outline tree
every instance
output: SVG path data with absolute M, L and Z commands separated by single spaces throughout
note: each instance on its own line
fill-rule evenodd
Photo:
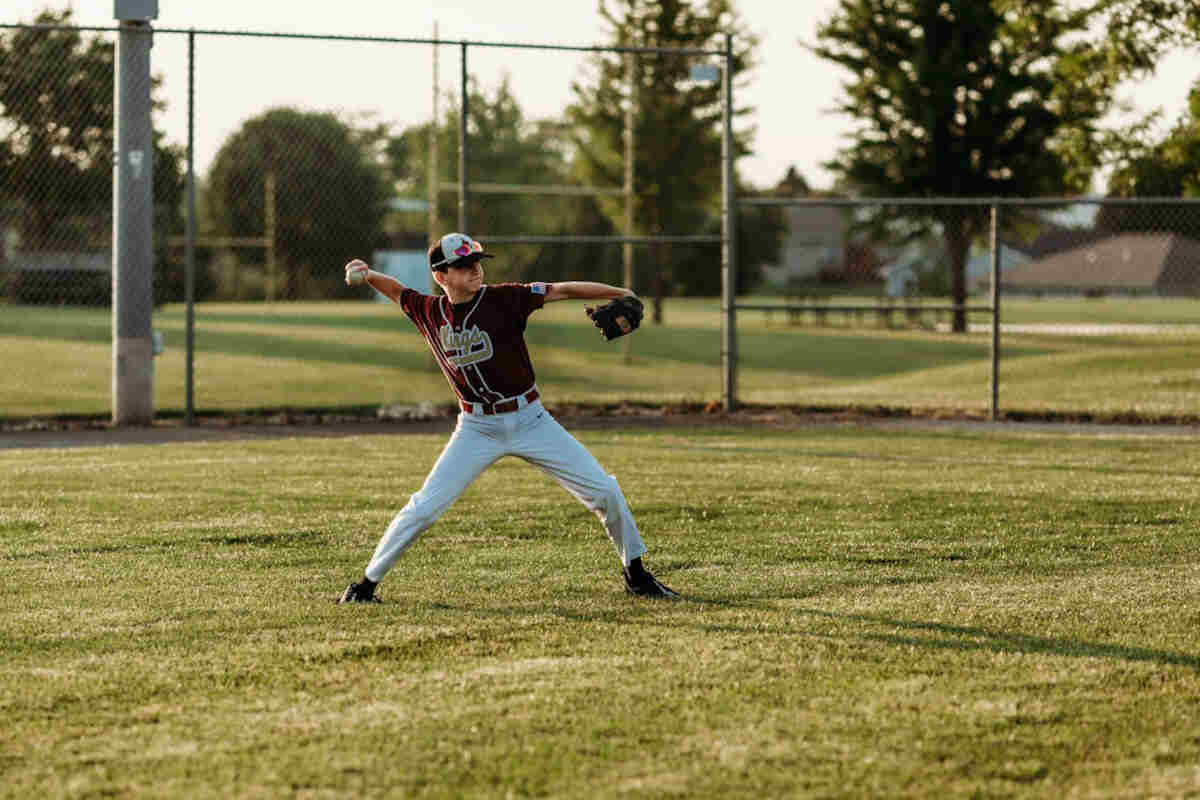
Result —
M 820 57 L 843 66 L 852 74 L 836 110 L 860 120 L 850 142 L 827 166 L 847 184 L 869 195 L 901 197 L 1035 196 L 1084 192 L 1101 157 L 1098 122 L 1108 112 L 1119 75 L 1102 52 L 1085 41 L 1093 10 L 1071 11 L 1055 0 L 841 0 L 838 11 L 818 29 L 819 46 L 810 48 Z M 919 212 L 909 208 L 881 209 L 876 222 L 903 219 L 914 237 L 937 229 L 945 242 L 953 302 L 960 307 L 953 318 L 953 330 L 966 331 L 966 262 L 972 239 L 986 229 L 986 208 L 930 207 Z
M 5 134 L 0 143 L 1 186 L 8 204 L 19 207 L 22 247 L 29 250 L 79 248 L 103 235 L 111 210 L 114 46 L 98 37 L 85 42 L 78 31 L 21 28 L 0 41 L 0 96 Z M 71 16 L 71 11 L 41 13 L 35 21 L 41 25 L 67 25 Z
M 35 19 L 38 25 L 65 26 L 52 29 L 18 28 L 0 40 L 0 202 L 14 219 L 24 251 L 78 251 L 106 249 L 111 244 L 115 44 L 98 36 L 85 39 L 79 30 L 69 28 L 72 11 L 58 12 L 44 11 Z M 161 289 L 167 282 L 165 239 L 182 228 L 181 201 L 184 190 L 181 149 L 167 144 L 161 132 L 154 131 L 154 226 L 156 237 L 156 300 L 165 299 Z M 86 302 L 106 303 L 111 300 L 108 273 L 59 275 L 61 285 L 91 284 Z M 44 275 L 39 285 L 20 293 L 24 299 L 37 300 L 38 292 L 45 293 Z M 153 96 L 153 110 L 163 110 L 165 102 Z M 151 92 L 156 93 L 161 81 L 155 76 Z
M 210 169 L 205 196 L 209 218 L 220 236 L 262 237 L 266 230 L 267 176 L 274 176 L 276 257 L 280 264 L 277 291 L 281 297 L 323 297 L 346 290 L 339 267 L 352 255 L 383 243 L 383 221 L 390 192 L 384 168 L 373 157 L 370 137 L 360 135 L 334 114 L 277 107 L 249 120 L 221 146 Z M 262 259 L 261 250 L 247 257 Z
M 810 195 L 812 190 L 807 181 L 794 165 L 790 165 L 787 170 L 783 179 L 774 187 L 773 194 L 780 197 L 805 197 Z
M 635 121 L 635 235 L 686 235 L 720 230 L 722 83 L 691 80 L 690 69 L 697 59 L 669 54 L 639 54 L 634 60 L 632 82 L 622 53 L 599 53 L 591 59 L 589 79 L 571 85 L 576 100 L 567 113 L 576 133 L 576 174 L 584 185 L 617 187 L 623 185 L 625 109 L 631 101 L 630 86 L 636 86 Z M 734 35 L 733 71 L 735 78 L 750 68 L 757 39 L 740 25 L 730 0 L 652 0 L 600 0 L 599 13 L 610 27 L 613 46 L 723 50 L 726 32 Z M 676 291 L 711 291 L 719 286 L 719 254 L 714 247 L 658 245 L 649 248 L 655 322 L 662 319 L 662 298 Z M 744 238 L 739 283 L 743 288 L 756 280 L 754 267 L 778 253 L 779 227 L 768 228 Z M 617 230 L 625 229 L 624 199 L 612 197 L 602 200 L 599 206 Z M 736 135 L 735 154 L 748 153 L 751 130 Z M 747 223 L 779 217 L 778 212 L 743 214 Z
M 1188 110 L 1161 140 L 1143 139 L 1130 149 L 1111 175 L 1109 182 L 1109 195 L 1117 197 L 1200 197 L 1200 81 L 1190 91 Z M 1097 228 L 1117 232 L 1146 231 L 1173 231 L 1200 241 L 1200 220 L 1196 219 L 1196 206 L 1174 205 L 1132 206 L 1105 205 L 1097 217 Z
M 1160 55 L 1172 49 L 1200 45 L 1200 6 L 1193 0 L 1093 0 L 1092 10 L 1102 24 L 1097 27 L 1104 31 L 1104 38 L 1096 45 L 1106 51 L 1109 61 L 1129 73 L 1152 71 Z
M 564 147 L 560 124 L 552 120 L 528 120 L 511 91 L 509 77 L 504 75 L 499 86 L 490 94 L 471 82 L 469 98 L 469 174 L 471 182 L 536 186 L 571 184 L 568 147 Z M 591 197 L 565 198 L 533 194 L 471 194 L 468 210 L 470 233 L 486 241 L 487 235 L 559 235 L 569 233 L 604 235 L 613 233 Z M 488 272 L 498 278 L 518 280 L 535 277 L 548 280 L 576 277 L 598 278 L 605 271 L 604 259 L 588 259 L 582 249 L 521 246 L 506 246 L 505 258 Z M 403 193 L 420 198 L 427 198 L 430 122 L 408 128 L 386 141 L 386 160 L 394 183 Z M 459 104 L 455 98 L 436 127 L 439 183 L 457 184 Z M 437 232 L 427 232 L 430 236 L 458 228 L 456 194 L 439 193 Z
M 1109 195 L 1120 197 L 1156 196 L 1200 196 L 1200 110 L 1200 82 L 1195 83 L 1189 95 L 1189 107 L 1165 135 L 1157 138 L 1152 130 L 1162 115 L 1157 111 L 1121 129 L 1113 131 L 1106 148 L 1113 167 L 1108 186 Z M 1159 58 L 1170 50 L 1200 48 L 1200 6 L 1192 0 L 1096 0 L 1105 34 L 1096 46 L 1105 48 L 1110 60 L 1135 79 L 1152 73 Z M 1192 206 L 1129 206 L 1105 205 L 1099 212 L 1096 227 L 1115 232 L 1169 230 L 1200 239 L 1200 229 Z

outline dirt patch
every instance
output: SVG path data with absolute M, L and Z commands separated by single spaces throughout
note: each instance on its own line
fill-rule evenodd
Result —
M 1046 414 L 1006 412 L 1001 420 L 991 421 L 981 412 L 938 409 L 930 410 L 878 407 L 749 406 L 728 413 L 718 403 L 669 405 L 629 404 L 594 405 L 564 404 L 546 406 L 568 430 L 629 428 L 674 429 L 721 426 L 744 426 L 788 429 L 827 425 L 861 425 L 939 430 L 961 428 L 995 431 L 1090 432 L 1094 433 L 1191 436 L 1200 435 L 1200 417 L 1148 417 L 1132 415 Z M 185 425 L 183 418 L 167 416 L 148 426 L 115 426 L 101 417 L 63 417 L 0 421 L 0 449 L 106 446 L 298 437 L 333 437 L 433 433 L 450 434 L 457 414 L 455 406 L 420 406 L 373 409 L 275 410 L 195 415 L 192 425 Z

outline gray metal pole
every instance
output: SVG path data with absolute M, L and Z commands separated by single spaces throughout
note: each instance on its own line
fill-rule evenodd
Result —
M 186 320 L 185 392 L 186 398 L 185 425 L 194 425 L 194 360 L 195 338 L 195 265 L 196 207 L 194 160 L 195 76 L 195 31 L 189 31 L 188 39 L 187 183 L 186 243 L 185 290 Z
M 150 52 L 153 32 L 147 19 L 121 19 L 117 46 L 115 92 L 115 138 L 113 210 L 113 310 L 112 423 L 119 425 L 152 423 L 153 417 L 152 266 L 153 262 L 152 187 L 153 136 L 151 121 Z
M 440 170 L 438 162 L 439 108 L 438 97 L 439 85 L 439 47 L 435 44 L 432 48 L 432 86 L 430 131 L 428 139 L 427 192 L 427 230 L 426 244 L 431 244 L 437 234 L 438 222 Z M 435 42 L 438 37 L 439 26 L 435 20 L 433 31 Z M 434 285 L 431 276 L 430 287 Z
M 469 233 L 468 228 L 469 221 L 467 208 L 469 187 L 467 178 L 468 164 L 468 138 L 467 134 L 468 118 L 468 65 L 467 56 L 468 44 L 464 41 L 461 45 L 461 80 L 460 89 L 461 95 L 458 136 L 459 140 L 458 169 L 459 194 L 458 201 L 458 231 L 464 233 Z
M 991 344 L 991 394 L 990 417 L 992 421 L 997 421 L 1000 416 L 999 404 L 1000 312 L 1001 259 L 999 238 L 1000 212 L 998 204 L 993 204 L 991 211 L 991 295 L 992 317 Z
M 267 276 L 268 275 L 266 296 L 267 302 L 275 302 L 278 298 L 278 286 L 279 280 L 276 255 L 277 251 L 276 244 L 277 231 L 276 226 L 276 192 L 277 180 L 274 171 L 268 171 L 264 177 L 264 238 L 266 242 L 266 251 L 265 256 Z
M 736 251 L 736 200 L 734 162 L 734 145 L 732 125 L 733 109 L 733 55 L 732 34 L 726 34 L 723 77 L 722 170 L 722 243 L 721 255 L 722 275 L 722 338 L 723 404 L 726 411 L 735 411 L 738 403 L 736 387 L 737 381 L 736 296 L 737 274 Z
M 635 200 L 634 191 L 635 169 L 635 122 L 638 82 L 636 75 L 636 56 L 632 53 L 626 53 L 624 57 L 626 73 L 629 84 L 629 96 L 624 115 L 624 180 L 623 185 L 625 224 L 625 236 L 633 236 L 635 224 Z M 634 291 L 634 245 L 630 242 L 626 242 L 622 245 L 623 267 L 623 286 Z M 632 337 L 626 335 L 623 350 L 624 362 L 628 364 L 632 361 Z

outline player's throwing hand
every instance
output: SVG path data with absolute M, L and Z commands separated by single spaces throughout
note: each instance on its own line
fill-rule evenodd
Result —
M 362 285 L 367 279 L 370 270 L 367 264 L 358 258 L 348 262 L 345 268 L 345 281 L 347 285 L 354 286 Z

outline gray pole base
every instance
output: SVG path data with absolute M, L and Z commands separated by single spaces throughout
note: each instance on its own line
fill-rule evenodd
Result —
M 148 337 L 143 338 L 121 337 L 114 339 L 112 385 L 114 404 L 112 412 L 112 422 L 117 425 L 152 425 L 154 415 L 153 394 L 153 339 Z

